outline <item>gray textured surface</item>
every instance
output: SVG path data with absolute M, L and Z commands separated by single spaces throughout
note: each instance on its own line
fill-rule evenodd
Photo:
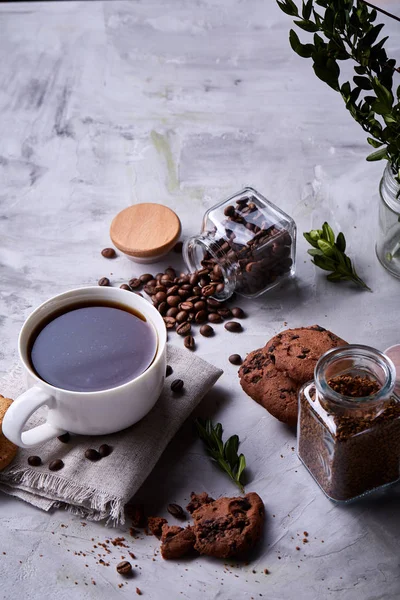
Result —
M 264 543 L 249 566 L 225 568 L 221 562 L 201 559 L 171 565 L 158 557 L 155 537 L 127 538 L 137 558 L 136 576 L 120 589 L 114 565 L 126 549 L 107 555 L 111 567 L 96 565 L 94 545 L 111 533 L 98 524 L 83 525 L 68 513 L 45 514 L 7 496 L 0 497 L 0 598 L 95 598 L 134 597 L 137 585 L 145 598 L 268 599 L 274 600 L 342 598 L 349 600 L 397 599 L 400 594 L 399 539 L 399 485 L 381 496 L 341 508 L 326 500 L 294 454 L 295 436 L 242 393 L 227 355 L 234 351 L 249 352 L 284 327 L 318 323 L 350 341 L 372 344 L 381 349 L 400 341 L 397 326 L 399 284 L 377 265 L 373 244 L 377 220 L 377 186 L 384 165 L 364 162 L 369 149 L 362 131 L 348 116 L 338 96 L 314 77 L 310 63 L 295 56 L 286 41 L 291 21 L 268 0 L 212 1 L 74 2 L 1 4 L 0 9 L 0 135 L 0 328 L 0 375 L 14 364 L 18 329 L 32 308 L 51 295 L 108 276 L 117 284 L 143 271 L 122 257 L 111 263 L 100 257 L 100 249 L 108 244 L 109 221 L 117 211 L 135 201 L 158 201 L 173 207 L 181 217 L 185 236 L 198 232 L 205 207 L 250 184 L 296 218 L 300 233 L 326 220 L 344 230 L 361 276 L 365 276 L 375 293 L 359 293 L 351 287 L 330 285 L 306 258 L 306 245 L 299 235 L 297 278 L 292 284 L 245 306 L 248 313 L 244 333 L 236 337 L 220 328 L 214 340 L 198 340 L 198 353 L 226 370 L 223 377 L 198 412 L 221 419 L 228 433 L 239 433 L 250 468 L 248 489 L 258 491 L 265 502 L 268 516 Z M 152 511 L 163 514 L 167 502 L 183 503 L 191 491 L 204 489 L 216 496 L 236 491 L 209 463 L 186 424 L 140 492 Z M 394 21 L 387 26 L 391 54 L 399 56 L 400 30 Z M 302 544 L 303 531 L 309 531 L 309 544 Z M 384 4 L 395 9 L 396 0 Z

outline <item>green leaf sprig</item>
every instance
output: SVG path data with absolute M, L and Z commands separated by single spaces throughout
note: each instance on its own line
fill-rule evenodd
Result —
M 366 284 L 357 274 L 351 260 L 345 253 L 346 245 L 346 241 L 342 231 L 338 234 L 335 241 L 335 235 L 331 227 L 325 222 L 321 229 L 303 233 L 304 238 L 314 247 L 307 252 L 313 257 L 312 262 L 321 269 L 331 272 L 326 278 L 330 281 L 335 282 L 343 280 L 351 280 L 365 290 L 372 291 Z
M 362 0 L 302 0 L 301 15 L 294 0 L 276 0 L 283 12 L 295 18 L 294 22 L 301 30 L 314 34 L 312 43 L 303 44 L 294 30 L 290 30 L 289 40 L 292 48 L 300 57 L 312 59 L 314 71 L 318 78 L 340 93 L 351 115 L 369 135 L 366 140 L 375 150 L 366 159 L 370 161 L 385 159 L 390 162 L 396 179 L 400 184 L 400 86 L 395 89 L 393 78 L 400 72 L 395 59 L 389 59 L 384 48 L 388 37 L 383 37 L 377 42 L 384 25 L 374 23 L 377 17 L 377 12 L 374 8 L 370 9 Z M 353 60 L 355 74 L 351 81 L 339 82 L 340 72 L 339 61 Z M 323 10 L 317 10 L 320 6 Z
M 207 453 L 218 466 L 223 471 L 229 476 L 238 487 L 243 494 L 244 488 L 241 477 L 246 466 L 246 461 L 243 454 L 238 455 L 239 439 L 238 435 L 233 435 L 224 443 L 222 438 L 223 430 L 222 426 L 219 422 L 214 426 L 210 419 L 203 420 L 196 418 L 195 422 L 198 434 L 200 438 L 203 442 Z

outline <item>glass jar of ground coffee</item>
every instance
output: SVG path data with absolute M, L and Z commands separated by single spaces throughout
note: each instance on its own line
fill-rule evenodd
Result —
M 223 201 L 209 209 L 204 216 L 201 234 L 186 240 L 183 249 L 183 256 L 190 272 L 202 272 L 210 285 L 209 293 L 216 299 L 222 301 L 227 299 L 235 292 L 247 297 L 255 297 L 276 286 L 283 280 L 293 275 L 295 268 L 295 246 L 296 228 L 294 220 L 249 186 L 239 193 Z
M 395 367 L 389 358 L 377 350 L 367 346 L 350 345 L 329 351 L 320 358 L 315 369 L 314 381 L 304 384 L 299 393 L 298 445 L 297 450 L 299 457 L 325 493 L 332 500 L 346 502 L 398 480 L 400 476 L 400 399 L 393 393 L 396 377 Z

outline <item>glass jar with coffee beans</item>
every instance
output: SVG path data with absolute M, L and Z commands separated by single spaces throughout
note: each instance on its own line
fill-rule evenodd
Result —
M 209 292 L 215 299 L 223 301 L 230 297 L 234 291 L 246 297 L 256 297 L 275 286 L 283 280 L 295 273 L 295 248 L 296 228 L 294 220 L 252 188 L 248 187 L 242 191 L 212 207 L 205 214 L 200 235 L 192 237 L 185 242 L 183 249 L 184 258 L 190 272 L 204 272 L 209 279 Z
M 298 443 L 297 450 L 299 457 L 322 489 L 330 499 L 340 502 L 346 502 L 399 480 L 400 476 L 400 398 L 394 394 L 396 375 L 395 367 L 389 358 L 374 348 L 360 345 L 351 345 L 331 350 L 322 356 L 316 365 L 314 380 L 304 385 L 299 392 Z

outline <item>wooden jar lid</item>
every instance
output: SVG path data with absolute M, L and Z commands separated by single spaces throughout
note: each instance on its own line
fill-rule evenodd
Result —
M 113 243 L 120 251 L 126 254 L 134 260 L 150 262 L 151 259 L 155 260 L 170 251 L 179 238 L 181 231 L 181 223 L 176 213 L 164 205 L 153 203 L 141 203 L 129 207 L 123 210 L 114 217 L 110 229 L 110 236 Z

